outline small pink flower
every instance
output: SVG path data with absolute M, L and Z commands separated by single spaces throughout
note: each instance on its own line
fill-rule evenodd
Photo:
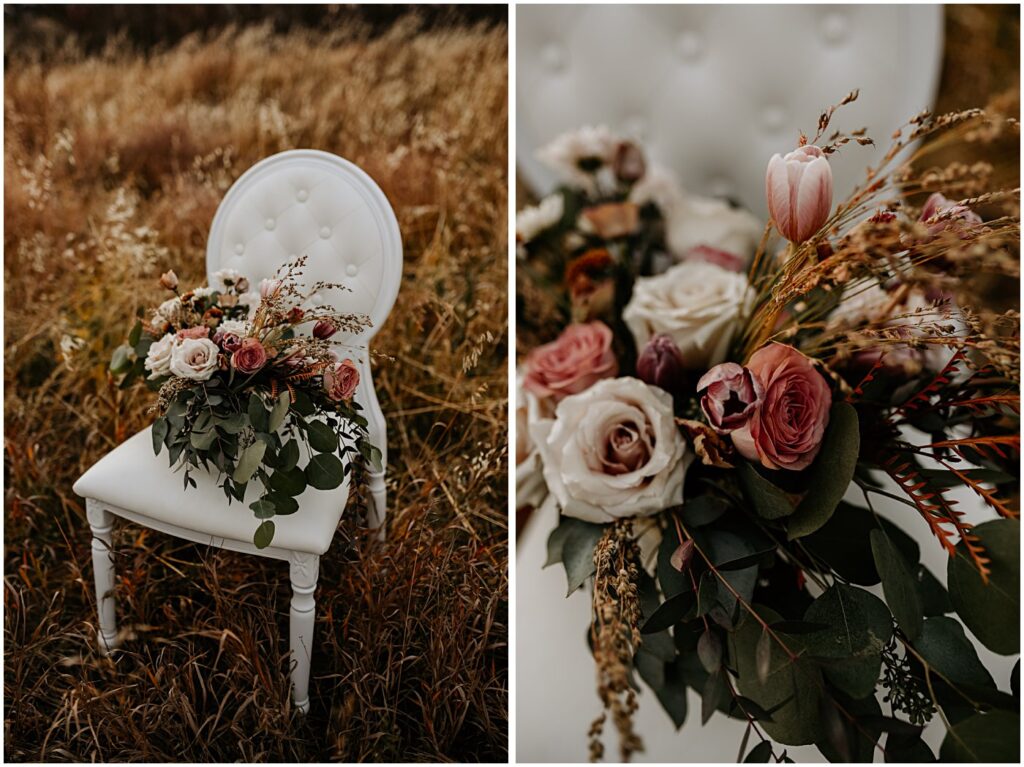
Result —
M 688 250 L 683 256 L 684 260 L 698 260 L 714 264 L 733 272 L 742 272 L 746 265 L 745 260 L 740 256 L 728 251 L 705 245 L 698 245 Z
M 711 426 L 720 433 L 729 433 L 746 425 L 756 410 L 761 401 L 762 389 L 760 382 L 748 369 L 734 362 L 727 362 L 715 366 L 698 381 L 697 390 L 704 393 L 700 400 L 702 408 Z
M 190 328 L 185 328 L 178 331 L 176 335 L 177 339 L 190 339 L 209 338 L 209 327 L 204 325 Z
M 268 357 L 266 350 L 258 339 L 249 337 L 244 339 L 239 347 L 232 355 L 232 366 L 241 373 L 248 374 L 255 373 L 267 363 Z
M 970 230 L 983 224 L 982 218 L 968 207 L 950 200 L 940 193 L 936 192 L 929 197 L 922 210 L 919 220 L 927 226 L 929 236 L 933 237 L 948 229 L 957 233 L 962 237 L 968 234 Z
M 609 327 L 600 321 L 569 325 L 556 340 L 533 350 L 527 356 L 525 362 L 527 371 L 523 386 L 540 398 L 551 398 L 557 401 L 569 395 L 578 393 L 588 388 L 599 380 L 614 377 L 618 371 L 618 364 L 611 349 L 613 334 Z
M 322 340 L 328 339 L 338 332 L 338 328 L 330 320 L 320 320 L 315 323 L 312 333 L 315 338 Z
M 349 400 L 354 396 L 360 379 L 358 368 L 351 359 L 345 359 L 335 364 L 326 370 L 323 377 L 325 390 L 330 398 L 336 401 Z
M 805 145 L 784 156 L 774 154 L 768 165 L 766 175 L 766 190 L 768 206 L 771 217 L 780 233 L 792 243 L 802 243 L 814 235 L 828 219 L 831 209 L 833 189 L 832 171 L 828 161 L 820 148 L 813 145 Z
M 832 397 L 829 385 L 807 357 L 792 347 L 773 342 L 754 353 L 746 366 L 758 380 L 763 390 L 760 404 L 745 425 L 731 434 L 734 445 L 747 460 L 758 460 L 768 469 L 802 470 L 811 464 L 817 455 L 828 423 Z
M 178 277 L 173 270 L 169 270 L 161 275 L 159 281 L 161 286 L 168 290 L 174 290 L 178 287 L 179 283 Z

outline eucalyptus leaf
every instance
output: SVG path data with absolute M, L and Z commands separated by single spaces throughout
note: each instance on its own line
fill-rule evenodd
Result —
M 338 447 L 338 435 L 336 431 L 324 421 L 316 420 L 312 420 L 307 425 L 306 435 L 310 446 L 312 449 L 322 453 L 327 453 L 335 451 Z
M 772 756 L 772 745 L 770 741 L 765 740 L 757 744 L 747 755 L 744 759 L 742 763 L 768 763 Z
M 304 492 L 307 484 L 305 473 L 301 468 L 295 467 L 287 471 L 280 469 L 274 471 L 270 478 L 270 488 L 288 496 L 297 496 Z
M 954 725 L 943 740 L 940 751 L 942 761 L 955 762 L 1002 763 L 1020 763 L 1020 719 L 1019 714 L 1004 711 L 992 711 L 984 714 L 975 714 Z
M 154 421 L 151 434 L 154 453 L 159 455 L 170 427 L 166 419 L 161 417 Z
M 256 547 L 262 549 L 268 547 L 271 543 L 273 539 L 275 530 L 275 526 L 273 522 L 269 520 L 264 520 L 258 527 L 254 535 L 254 543 Z
M 270 413 L 269 417 L 267 430 L 270 432 L 276 432 L 283 424 L 288 412 L 290 404 L 290 395 L 288 391 L 284 391 L 278 396 Z
M 261 432 L 267 431 L 268 421 L 268 415 L 266 407 L 261 396 L 256 391 L 250 394 L 247 410 L 249 421 L 254 430 Z
M 752 503 L 757 514 L 764 519 L 773 520 L 790 516 L 795 510 L 794 503 L 786 493 L 760 474 L 750 462 L 742 462 L 738 469 L 739 480 L 745 496 Z
M 283 445 L 278 455 L 278 469 L 284 471 L 289 471 L 296 466 L 300 455 L 298 443 L 295 439 L 291 439 Z
M 261 441 L 255 441 L 242 451 L 236 463 L 235 469 L 232 474 L 232 478 L 235 482 L 242 483 L 248 482 L 261 463 L 266 449 L 266 444 Z
M 880 576 L 886 601 L 893 615 L 902 629 L 911 640 L 916 639 L 920 632 L 924 617 L 916 583 L 903 556 L 882 530 L 877 529 L 870 532 L 871 545 L 875 564 Z
M 853 406 L 845 402 L 837 402 L 831 407 L 829 423 L 817 458 L 810 468 L 809 489 L 788 521 L 787 532 L 789 541 L 811 534 L 823 526 L 830 518 L 842 499 L 853 478 L 859 456 L 860 440 L 858 416 Z
M 971 684 L 986 687 L 994 687 L 994 682 L 988 671 L 979 659 L 974 646 L 965 633 L 961 625 L 955 619 L 945 616 L 935 616 L 925 620 L 919 637 L 913 645 L 932 669 L 953 684 Z
M 344 466 L 339 458 L 330 453 L 321 453 L 314 456 L 304 470 L 308 485 L 319 490 L 331 490 L 340 486 L 344 480 Z
M 694 596 L 692 591 L 679 594 L 663 602 L 643 624 L 640 629 L 642 634 L 650 634 L 662 631 L 671 627 L 684 618 L 690 611 L 694 605 Z
M 593 553 L 605 530 L 604 526 L 585 523 L 574 525 L 568 532 L 562 548 L 562 561 L 567 575 L 567 597 L 576 591 L 596 570 L 593 560 Z
M 1020 522 L 1012 519 L 998 519 L 975 526 L 971 532 L 977 536 L 986 556 L 991 560 L 988 566 L 991 571 L 986 583 L 967 554 L 964 541 L 956 546 L 956 555 L 948 560 L 947 579 L 950 599 L 957 613 L 975 636 L 989 649 L 1004 656 L 1020 653 Z

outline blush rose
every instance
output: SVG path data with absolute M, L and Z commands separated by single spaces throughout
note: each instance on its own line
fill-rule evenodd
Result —
M 354 395 L 360 379 L 358 368 L 351 359 L 345 359 L 327 369 L 324 374 L 324 387 L 329 397 L 335 401 L 350 400 Z
M 585 390 L 601 379 L 614 377 L 618 371 L 617 361 L 611 349 L 613 333 L 602 321 L 569 325 L 555 341 L 539 347 L 530 352 L 525 361 L 527 370 L 524 387 L 538 397 L 558 400 Z
M 759 460 L 764 467 L 772 470 L 785 469 L 797 471 L 808 467 L 818 454 L 829 419 L 832 396 L 828 383 L 807 357 L 792 347 L 773 342 L 753 354 L 746 367 L 758 380 L 763 390 L 760 404 L 742 427 L 732 432 L 732 440 L 738 451 L 750 461 Z
M 251 374 L 257 372 L 267 363 L 268 357 L 266 350 L 257 338 L 244 338 L 236 351 L 232 354 L 231 361 L 234 368 L 244 374 Z

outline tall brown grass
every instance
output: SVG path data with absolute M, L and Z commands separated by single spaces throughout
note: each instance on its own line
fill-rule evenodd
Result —
M 162 53 L 142 56 L 114 42 L 101 55 L 87 56 L 70 44 L 47 58 L 8 60 L 5 78 L 5 678 L 5 758 L 14 761 L 121 761 L 506 760 L 507 707 L 506 332 L 507 42 L 504 28 L 421 29 L 413 16 L 378 38 L 353 30 L 275 35 L 266 27 L 226 31 L 211 39 L 190 38 Z M 296 146 L 336 152 L 363 167 L 381 185 L 397 211 L 405 246 L 405 275 L 396 308 L 376 340 L 375 379 L 390 426 L 389 539 L 373 544 L 360 525 L 363 501 L 355 498 L 321 567 L 310 715 L 304 719 L 291 709 L 287 678 L 288 577 L 279 562 L 198 547 L 126 524 L 116 527 L 119 615 L 127 639 L 124 650 L 108 660 L 97 654 L 88 527 L 71 483 L 96 459 L 145 424 L 145 391 L 119 392 L 109 381 L 105 366 L 136 308 L 161 299 L 155 278 L 172 266 L 187 285 L 204 281 L 204 243 L 214 211 L 231 182 L 261 157 Z

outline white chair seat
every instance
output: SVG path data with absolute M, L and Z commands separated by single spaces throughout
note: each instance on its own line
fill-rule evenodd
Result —
M 166 449 L 156 456 L 152 447 L 151 427 L 147 427 L 106 455 L 89 469 L 74 485 L 74 491 L 80 496 L 96 500 L 108 506 L 113 513 L 146 522 L 147 526 L 196 541 L 231 548 L 249 548 L 226 545 L 228 541 L 251 543 L 258 522 L 248 505 L 259 497 L 261 489 L 258 480 L 249 484 L 243 504 L 236 501 L 229 503 L 214 474 L 199 470 L 191 472 L 198 486 L 185 489 L 183 471 L 170 469 Z M 272 518 L 276 528 L 272 544 L 273 549 L 296 551 L 320 555 L 328 549 L 348 499 L 349 482 L 347 478 L 339 488 L 327 491 L 310 488 L 298 498 L 299 510 L 293 514 Z M 309 459 L 304 454 L 300 465 Z

